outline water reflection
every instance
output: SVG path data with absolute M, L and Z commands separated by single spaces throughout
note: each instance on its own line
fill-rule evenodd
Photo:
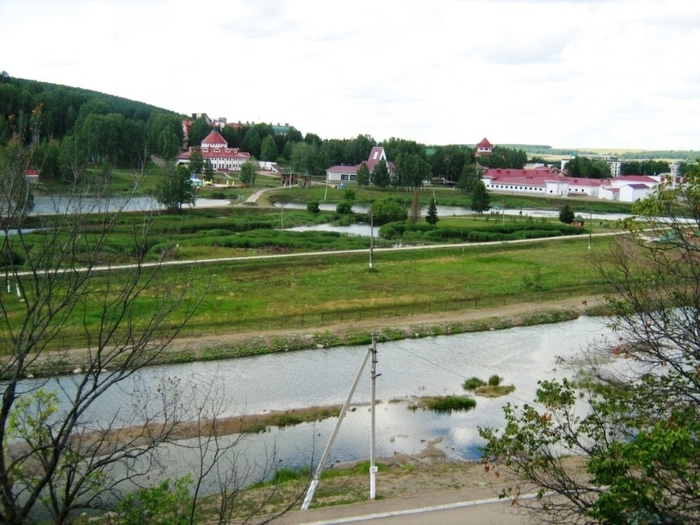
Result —
M 385 343 L 378 345 L 378 371 L 382 374 L 377 383 L 377 395 L 380 402 L 377 413 L 377 453 L 382 456 L 398 453 L 415 454 L 424 448 L 428 439 L 442 438 L 439 448 L 453 458 L 478 459 L 480 442 L 476 430 L 478 426 L 503 426 L 502 408 L 505 402 L 531 403 L 535 396 L 538 380 L 571 376 L 573 369 L 565 365 L 593 342 L 610 333 L 603 320 L 585 317 L 567 323 Z M 225 415 L 254 414 L 320 405 L 342 405 L 367 350 L 362 347 L 341 347 L 278 354 L 231 360 L 154 367 L 142 371 L 139 379 L 132 378 L 102 397 L 86 416 L 105 421 L 117 414 L 126 420 L 130 417 L 127 413 L 135 392 L 142 392 L 145 385 L 154 389 L 168 378 L 193 384 L 192 391 L 205 390 L 207 386 L 221 381 L 226 389 L 221 393 L 231 405 Z M 412 413 L 406 406 L 415 396 L 464 394 L 461 384 L 472 375 L 485 379 L 494 374 L 502 375 L 504 384 L 513 384 L 517 388 L 513 394 L 495 399 L 477 397 L 477 408 L 465 413 L 440 414 L 421 410 Z M 306 464 L 319 441 L 325 445 L 335 423 L 335 418 L 284 429 L 276 429 L 250 438 L 251 447 L 273 447 L 276 441 L 285 464 Z M 353 401 L 357 408 L 347 415 L 331 455 L 331 462 L 356 460 L 368 457 L 370 381 L 367 370 L 361 379 Z M 74 391 L 74 376 L 57 380 L 66 397 Z M 57 381 L 50 381 L 48 386 L 59 390 Z

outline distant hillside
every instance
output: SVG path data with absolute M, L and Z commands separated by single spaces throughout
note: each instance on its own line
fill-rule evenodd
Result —
M 89 165 L 97 164 L 131 166 L 142 162 L 152 153 L 168 157 L 174 156 L 181 148 L 183 139 L 182 116 L 174 112 L 143 103 L 89 90 L 37 81 L 14 78 L 4 73 L 0 78 L 0 146 L 6 146 L 14 137 L 26 143 L 39 139 L 32 167 L 41 171 L 41 176 L 51 178 L 71 178 L 77 176 Z

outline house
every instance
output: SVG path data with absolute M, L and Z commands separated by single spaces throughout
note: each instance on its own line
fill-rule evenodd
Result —
M 39 171 L 38 171 L 34 169 L 27 169 L 25 172 L 25 177 L 28 182 L 32 184 L 37 184 L 39 181 Z
M 483 156 L 492 155 L 493 145 L 486 139 L 488 138 L 483 138 L 476 146 L 476 150 L 475 155 L 476 157 Z
M 352 166 L 334 166 L 326 170 L 326 182 L 331 184 L 336 183 L 356 182 L 357 176 L 357 172 L 362 164 Z M 372 148 L 368 160 L 364 162 L 371 173 L 379 162 L 383 159 L 387 164 L 387 168 L 391 174 L 394 170 L 394 163 L 388 161 L 383 147 L 377 146 Z
M 213 131 L 200 143 L 200 150 L 203 160 L 209 160 L 214 170 L 223 172 L 230 171 L 239 171 L 244 163 L 250 159 L 250 154 L 246 152 L 242 152 L 237 148 L 229 148 L 228 144 L 221 134 L 217 131 Z M 189 164 L 189 158 L 194 148 L 190 147 L 188 151 L 183 152 L 176 156 L 176 165 Z

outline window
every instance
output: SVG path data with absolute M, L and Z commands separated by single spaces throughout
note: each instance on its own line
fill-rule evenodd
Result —
M 354 180 L 352 181 L 356 180 L 356 175 L 352 174 L 350 176 L 350 180 Z
M 347 174 L 341 174 L 341 180 L 343 181 L 347 181 L 349 177 L 348 176 Z

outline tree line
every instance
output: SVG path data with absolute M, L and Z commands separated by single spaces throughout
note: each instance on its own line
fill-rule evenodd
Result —
M 42 178 L 65 180 L 84 174 L 89 166 L 103 166 L 105 170 L 118 166 L 129 168 L 142 165 L 151 155 L 170 160 L 187 146 L 197 146 L 214 129 L 203 117 L 192 121 L 186 138 L 182 126 L 185 116 L 150 105 L 92 91 L 11 77 L 4 75 L 0 79 L 0 146 L 7 146 L 20 129 L 25 130 L 19 140 L 36 145 L 32 168 L 37 169 Z M 412 188 L 426 179 L 439 177 L 450 183 L 457 183 L 462 177 L 465 165 L 474 165 L 474 148 L 461 145 L 433 146 L 393 137 L 378 143 L 370 134 L 360 134 L 353 138 L 323 138 L 311 132 L 304 134 L 292 125 L 283 133 L 277 133 L 271 123 L 240 123 L 222 127 L 219 131 L 230 146 L 250 153 L 257 160 L 287 163 L 295 172 L 322 175 L 328 167 L 335 165 L 357 165 L 367 160 L 372 148 L 380 144 L 397 167 L 395 177 L 384 184 Z M 526 152 L 497 146 L 492 156 L 480 159 L 486 167 L 521 168 L 527 160 Z M 32 127 L 27 124 L 37 111 L 41 114 L 40 125 Z

